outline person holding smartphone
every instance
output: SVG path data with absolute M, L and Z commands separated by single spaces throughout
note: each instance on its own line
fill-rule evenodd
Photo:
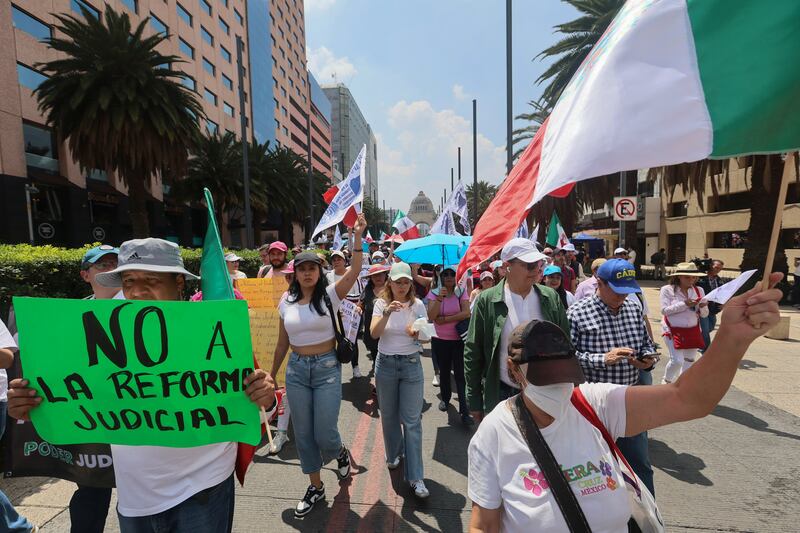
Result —
M 633 264 L 623 259 L 610 259 L 601 265 L 596 271 L 597 285 L 596 293 L 573 304 L 567 311 L 571 329 L 571 340 L 588 383 L 606 383 L 629 386 L 638 384 L 640 380 L 640 370 L 652 370 L 657 360 L 651 355 L 657 352 L 642 317 L 642 309 L 638 301 L 630 299 L 629 295 L 641 292 Z M 654 495 L 653 472 L 649 457 L 647 432 L 617 438 L 617 444 L 637 475 Z

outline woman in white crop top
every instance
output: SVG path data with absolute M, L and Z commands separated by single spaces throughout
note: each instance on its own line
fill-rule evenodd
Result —
M 299 518 L 309 513 L 316 502 L 324 498 L 324 488 L 320 474 L 322 466 L 335 458 L 339 464 L 336 473 L 340 480 L 350 476 L 350 458 L 348 450 L 342 443 L 338 428 L 338 418 L 341 400 L 341 366 L 336 355 L 335 333 L 329 308 L 336 314 L 342 301 L 358 278 L 362 260 L 362 247 L 361 236 L 367 224 L 362 214 L 354 227 L 355 238 L 352 265 L 335 284 L 329 284 L 322 272 L 322 260 L 313 252 L 302 252 L 294 258 L 294 280 L 288 289 L 288 295 L 279 305 L 279 336 L 274 355 L 272 370 L 275 376 L 287 354 L 291 350 L 286 372 L 286 390 L 292 414 L 294 435 L 303 473 L 309 475 L 310 485 L 295 509 L 295 516 Z
M 417 497 L 425 498 L 430 495 L 423 481 L 421 412 L 423 405 L 424 377 L 420 358 L 421 350 L 417 332 L 412 331 L 411 326 L 417 318 L 428 317 L 424 303 L 415 297 L 411 269 L 408 264 L 400 262 L 392 265 L 389 275 L 389 282 L 375 302 L 371 327 L 371 335 L 379 340 L 375 369 L 376 389 L 381 412 L 381 419 L 388 469 L 396 469 L 404 456 L 404 475 Z

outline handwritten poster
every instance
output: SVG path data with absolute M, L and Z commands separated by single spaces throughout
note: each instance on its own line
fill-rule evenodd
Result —
M 269 308 L 276 309 L 284 292 L 289 288 L 284 276 L 270 278 L 250 278 L 237 280 L 237 287 L 244 297 L 251 309 L 264 309 Z
M 255 278 L 238 280 L 238 288 L 242 293 L 249 306 L 250 330 L 252 343 L 255 356 L 261 368 L 270 373 L 274 359 L 274 351 L 278 341 L 279 316 L 277 308 L 283 295 L 289 287 L 284 276 L 269 278 Z M 286 358 L 275 376 L 278 386 L 285 386 Z
M 257 444 L 261 438 L 258 407 L 246 396 L 244 380 L 253 370 L 253 352 L 248 327 L 246 303 L 238 301 L 185 302 L 14 298 L 20 335 L 21 361 L 24 375 L 44 401 L 31 412 L 32 423 L 43 439 L 54 444 L 98 443 L 187 447 L 230 441 Z M 56 316 L 60 319 L 48 322 L 48 335 L 37 334 L 43 316 Z
M 271 371 L 274 358 L 274 352 L 278 339 L 279 315 L 277 309 L 251 309 L 249 310 L 250 320 L 250 328 L 254 353 L 260 367 L 268 372 Z M 278 386 L 285 386 L 285 378 L 286 362 L 284 362 L 275 377 Z

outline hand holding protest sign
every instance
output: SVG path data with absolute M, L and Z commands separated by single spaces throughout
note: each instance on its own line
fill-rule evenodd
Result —
M 233 441 L 257 444 L 261 437 L 258 408 L 247 396 L 247 376 L 253 373 L 253 359 L 246 305 L 243 301 L 181 302 L 15 298 L 20 335 L 23 373 L 43 399 L 40 406 L 31 411 L 31 418 L 39 434 L 54 444 L 99 443 L 185 447 Z M 49 325 L 50 335 L 24 334 L 38 327 L 41 316 L 59 316 Z

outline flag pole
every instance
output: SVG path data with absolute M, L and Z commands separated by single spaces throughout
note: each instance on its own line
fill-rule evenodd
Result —
M 769 289 L 769 280 L 772 270 L 776 253 L 777 243 L 780 232 L 786 196 L 789 182 L 793 171 L 796 165 L 797 152 L 789 152 L 786 158 L 778 196 L 772 230 L 762 282 L 762 291 Z

